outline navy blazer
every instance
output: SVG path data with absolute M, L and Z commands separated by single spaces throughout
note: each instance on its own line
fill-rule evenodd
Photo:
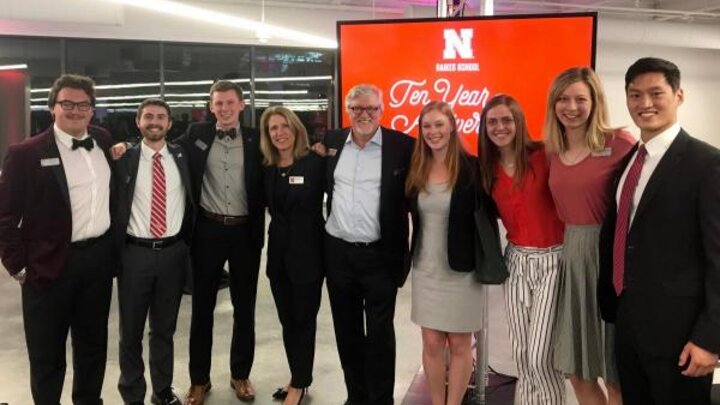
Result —
M 128 225 L 130 218 L 141 153 L 141 144 L 139 143 L 129 149 L 116 164 L 117 182 L 117 201 L 115 237 L 118 248 L 122 248 L 125 243 Z M 180 235 L 189 246 L 194 225 L 196 209 L 195 201 L 193 197 L 188 160 L 182 146 L 167 143 L 168 151 L 172 156 L 180 174 L 180 178 L 185 190 L 186 198 L 185 209 Z
M 405 182 L 414 145 L 415 140 L 406 134 L 390 129 L 382 127 L 382 142 L 380 206 L 380 227 L 381 237 L 380 242 L 385 262 L 390 270 L 397 286 L 402 286 L 407 278 L 410 266 L 410 258 L 408 246 L 409 229 L 408 224 L 408 216 L 409 208 L 404 192 Z M 331 212 L 334 183 L 334 173 L 346 141 L 350 133 L 350 127 L 326 133 L 324 143 L 329 155 L 326 160 L 326 173 L 327 211 L 329 216 Z
M 465 154 L 461 159 L 457 182 L 452 191 L 448 221 L 447 246 L 447 256 L 450 269 L 461 272 L 472 272 L 475 267 L 475 227 L 474 214 L 478 192 L 477 158 Z M 421 232 L 422 226 L 421 217 L 418 208 L 418 193 L 409 197 L 413 224 L 411 251 L 411 257 L 415 258 L 415 252 Z
M 681 130 L 664 155 L 646 185 L 627 236 L 625 252 L 625 289 L 623 293 L 621 309 L 612 284 L 613 264 L 613 246 L 617 209 L 615 195 L 619 181 L 627 163 L 617 171 L 611 189 L 612 196 L 600 235 L 600 275 L 598 287 L 598 298 L 603 319 L 612 322 L 622 315 L 625 324 L 635 325 L 632 332 L 649 353 L 657 355 L 678 355 L 688 340 L 713 353 L 720 353 L 720 151 Z
M 319 280 L 324 274 L 323 244 L 324 235 L 323 201 L 325 186 L 325 159 L 311 152 L 294 163 L 287 177 L 280 179 L 289 182 L 290 177 L 303 179 L 302 183 L 290 184 L 286 197 L 281 207 L 276 205 L 275 194 L 278 179 L 276 166 L 266 166 L 264 172 L 265 196 L 271 218 L 268 231 L 267 274 L 270 278 L 277 277 L 280 272 L 286 271 L 292 283 L 309 283 Z
M 53 125 L 43 132 L 20 143 L 9 147 L 0 179 L 0 258 L 10 274 L 14 274 L 26 268 L 28 282 L 38 285 L 46 285 L 57 279 L 65 264 L 72 233 L 72 216 L 68 185 L 59 151 L 56 144 Z M 105 129 L 89 125 L 88 130 L 89 135 L 103 151 L 113 173 L 114 166 L 108 152 L 114 141 Z M 110 192 L 110 207 L 111 223 L 115 206 L 114 173 L 111 177 Z
M 262 183 L 263 175 L 262 158 L 259 147 L 260 142 L 257 130 L 250 128 L 242 127 L 243 151 L 246 190 L 249 221 L 251 236 L 257 247 L 261 248 L 264 243 L 265 221 L 264 223 L 265 211 L 264 192 Z M 194 200 L 199 206 L 201 199 L 202 184 L 209 152 L 214 143 L 216 129 L 214 122 L 201 122 L 191 124 L 186 133 L 173 142 L 181 145 L 186 153 L 189 162 L 191 185 Z

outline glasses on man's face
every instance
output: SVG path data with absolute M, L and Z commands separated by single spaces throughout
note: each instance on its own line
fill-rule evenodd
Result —
M 381 110 L 381 106 L 364 106 L 366 107 L 358 106 L 349 106 L 348 109 L 353 115 L 359 116 L 363 114 L 364 112 L 368 113 L 368 115 L 372 116 L 377 114 Z
M 90 102 L 85 101 L 81 102 L 75 102 L 67 100 L 63 100 L 61 101 L 57 101 L 56 104 L 59 104 L 63 110 L 67 111 L 71 111 L 77 107 L 78 111 L 85 112 L 91 110 L 92 106 Z

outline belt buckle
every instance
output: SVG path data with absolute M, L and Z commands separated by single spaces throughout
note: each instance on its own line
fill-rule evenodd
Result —
M 152 241 L 152 247 L 151 245 L 152 250 L 161 250 L 163 245 L 163 241 L 155 240 Z
M 231 220 L 232 222 L 233 218 L 228 216 L 223 216 L 223 225 L 232 225 Z

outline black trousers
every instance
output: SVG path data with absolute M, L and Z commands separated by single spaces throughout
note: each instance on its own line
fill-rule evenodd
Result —
M 59 405 L 61 397 L 66 369 L 66 343 L 69 331 L 72 339 L 73 373 L 72 401 L 75 405 L 102 404 L 101 393 L 105 371 L 107 352 L 107 325 L 112 289 L 113 265 L 113 248 L 111 238 L 106 235 L 90 246 L 82 248 L 70 247 L 65 265 L 58 279 L 48 286 L 38 286 L 27 283 L 22 286 L 22 299 L 24 326 L 30 363 L 31 389 L 34 402 L 39 405 Z
M 179 241 L 165 249 L 159 250 L 129 244 L 125 246 L 122 260 L 123 268 L 118 278 L 118 296 L 120 321 L 119 363 L 121 372 L 118 387 L 124 402 L 143 402 L 146 392 L 145 368 L 142 355 L 145 324 L 149 314 L 149 365 L 153 392 L 158 393 L 172 385 L 174 362 L 174 336 L 186 273 L 189 263 L 188 250 L 185 242 Z
M 623 403 L 631 405 L 709 405 L 712 380 L 712 374 L 704 377 L 687 377 L 681 374 L 682 368 L 678 366 L 680 351 L 661 356 L 647 352 L 641 343 L 637 341 L 633 330 L 643 326 L 635 324 L 629 320 L 621 297 L 619 302 L 618 315 L 615 332 L 616 345 L 616 357 L 621 388 Z
M 397 287 L 379 249 L 372 247 L 363 247 L 355 246 L 326 234 L 325 242 L 327 282 L 338 350 L 348 393 L 348 404 L 393 405 L 393 394 L 395 371 L 395 346 L 394 316 Z
M 224 225 L 199 216 L 191 249 L 191 256 L 193 267 L 193 281 L 192 312 L 190 338 L 190 359 L 189 364 L 191 384 L 196 385 L 207 384 L 210 380 L 211 358 L 213 337 L 214 311 L 216 304 L 219 279 L 225 262 L 229 261 L 230 282 L 229 286 L 233 308 L 233 327 L 230 360 L 231 375 L 233 379 L 248 379 L 253 364 L 255 340 L 255 308 L 261 248 L 252 239 L 249 225 Z
M 271 290 L 275 301 L 279 319 L 283 329 L 283 342 L 291 373 L 291 380 L 290 385 L 295 388 L 304 388 L 310 386 L 312 382 L 312 374 L 314 359 L 317 322 L 316 321 L 321 299 L 322 279 L 307 283 L 295 283 L 290 280 L 286 271 L 277 271 L 270 279 Z

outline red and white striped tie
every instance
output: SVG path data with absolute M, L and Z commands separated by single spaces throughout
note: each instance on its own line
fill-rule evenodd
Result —
M 152 175 L 151 219 L 150 222 L 150 233 L 155 238 L 159 238 L 163 237 L 167 229 L 166 222 L 166 182 L 164 169 L 161 161 L 162 155 L 157 151 L 153 156 Z

